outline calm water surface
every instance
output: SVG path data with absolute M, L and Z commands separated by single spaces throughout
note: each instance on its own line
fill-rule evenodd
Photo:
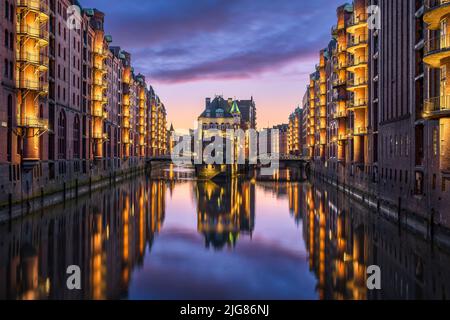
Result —
M 429 245 L 424 239 L 408 234 L 328 187 L 321 185 L 234 180 L 228 183 L 198 182 L 189 179 L 190 171 L 183 169 L 165 171 L 157 176 L 137 178 L 78 200 L 31 215 L 0 227 L 0 299 L 395 299 L 430 298 L 445 299 L 450 296 L 450 259 L 447 253 Z M 366 267 L 373 264 L 380 265 L 382 272 L 382 291 L 368 291 L 366 287 Z M 77 264 L 82 270 L 82 291 L 66 290 L 66 267 Z

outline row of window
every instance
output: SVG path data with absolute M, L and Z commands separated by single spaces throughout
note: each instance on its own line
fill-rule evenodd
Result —
M 5 58 L 4 61 L 4 70 L 3 74 L 5 78 L 10 78 L 8 79 L 13 80 L 14 72 L 14 66 L 13 61 L 9 61 L 9 60 Z
M 4 9 L 4 15 L 5 19 L 8 19 L 11 23 L 14 22 L 14 12 L 15 14 L 13 3 L 9 3 L 9 1 L 5 0 Z
M 13 32 L 9 32 L 8 29 L 5 29 L 4 34 L 4 44 L 5 48 L 12 50 L 14 50 L 14 45 L 15 41 L 14 40 L 14 36 Z

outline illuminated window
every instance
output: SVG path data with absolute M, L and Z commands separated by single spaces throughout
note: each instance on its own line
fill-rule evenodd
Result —
M 64 113 L 64 111 L 61 111 L 58 118 L 58 158 L 61 159 L 65 159 L 66 157 L 66 117 Z
M 438 132 L 437 128 L 434 128 L 433 131 L 433 152 L 434 156 L 437 156 L 438 154 Z
M 74 158 L 80 158 L 80 123 L 78 115 L 76 116 L 75 117 L 73 127 L 73 152 Z
M 444 128 L 445 130 L 444 124 L 441 124 L 440 129 L 441 132 L 440 137 L 441 140 L 440 141 L 441 156 L 445 156 L 445 146 L 444 131 L 445 133 Z

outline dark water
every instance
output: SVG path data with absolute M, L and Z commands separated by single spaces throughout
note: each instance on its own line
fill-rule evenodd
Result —
M 52 209 L 37 213 L 15 222 L 0 226 L 0 299 L 7 299 L 432 299 L 447 299 L 450 295 L 450 260 L 448 254 L 430 246 L 424 239 L 400 231 L 397 227 L 349 200 L 329 187 L 320 185 L 233 180 L 229 183 L 196 182 L 186 178 L 191 174 L 184 170 L 164 171 L 164 179 L 141 177 Z M 82 273 L 82 290 L 71 291 L 66 288 L 66 270 L 69 265 L 79 265 Z M 370 265 L 380 265 L 382 289 L 378 291 L 368 291 L 366 284 L 366 268 Z

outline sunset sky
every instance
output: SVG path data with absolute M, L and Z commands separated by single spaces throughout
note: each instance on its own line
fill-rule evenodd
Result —
M 328 44 L 331 27 L 336 21 L 336 7 L 344 2 L 336 0 L 169 0 L 80 0 L 84 7 L 94 7 L 106 13 L 106 33 L 112 35 L 113 43 L 132 53 L 132 62 L 137 73 L 143 73 L 166 105 L 169 121 L 177 128 L 192 128 L 194 121 L 203 110 L 205 97 L 213 97 L 217 94 L 238 99 L 249 99 L 252 95 L 257 105 L 258 128 L 287 122 L 288 116 L 301 101 L 309 75 L 318 61 L 319 50 Z

